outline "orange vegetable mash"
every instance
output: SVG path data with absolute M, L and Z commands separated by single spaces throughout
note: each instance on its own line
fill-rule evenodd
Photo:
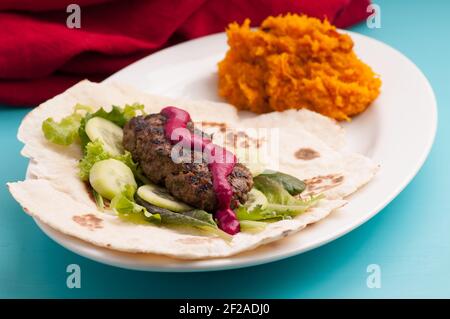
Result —
M 219 64 L 219 94 L 239 109 L 248 110 L 258 113 L 291 109 L 307 108 L 338 120 L 348 120 L 353 116 L 364 111 L 379 94 L 381 81 L 371 68 L 360 60 L 353 51 L 353 42 L 350 36 L 337 32 L 336 28 L 328 22 L 302 15 L 288 14 L 284 16 L 269 17 L 264 20 L 258 30 L 251 30 L 248 18 L 242 25 L 235 23 L 230 24 L 227 30 L 229 49 L 224 59 Z

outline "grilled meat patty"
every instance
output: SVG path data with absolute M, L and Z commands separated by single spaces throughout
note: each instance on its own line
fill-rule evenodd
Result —
M 200 164 L 191 160 L 202 154 L 192 152 L 191 159 L 180 163 L 174 163 L 171 157 L 172 145 L 166 138 L 164 131 L 165 117 L 159 113 L 145 116 L 139 116 L 132 119 L 125 125 L 124 130 L 123 144 L 125 149 L 131 152 L 134 160 L 139 163 L 144 173 L 153 183 L 165 186 L 173 196 L 190 205 L 213 213 L 217 208 L 217 202 L 212 183 L 212 176 L 204 159 Z M 252 176 L 248 169 L 238 162 L 227 179 L 232 186 L 234 195 L 230 207 L 235 208 L 239 203 L 244 203 L 247 199 L 247 194 L 253 186 Z M 188 130 L 194 131 L 192 122 L 188 124 Z M 203 133 L 196 130 L 197 135 Z

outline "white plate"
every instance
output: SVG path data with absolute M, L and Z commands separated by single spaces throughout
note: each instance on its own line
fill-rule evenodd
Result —
M 153 255 L 123 253 L 97 247 L 60 233 L 38 222 L 39 226 L 52 238 L 63 246 L 81 255 L 100 262 L 116 266 L 133 269 L 159 271 L 203 271 L 235 268 L 261 264 L 295 255 L 317 247 L 340 237 L 371 218 L 391 201 L 411 180 L 425 161 L 434 140 L 437 122 L 437 111 L 435 98 L 431 87 L 426 78 L 414 64 L 399 52 L 380 42 L 359 34 L 349 32 L 354 40 L 356 53 L 381 76 L 383 83 L 381 95 L 369 109 L 350 123 L 344 123 L 348 133 L 349 149 L 366 155 L 381 165 L 381 170 L 374 180 L 355 194 L 351 199 L 349 204 L 326 219 L 290 237 L 245 253 L 226 258 L 192 261 L 186 261 Z M 216 76 L 217 62 L 222 59 L 227 49 L 226 36 L 222 33 L 201 38 L 174 46 L 147 57 L 123 69 L 106 80 L 127 83 L 147 92 L 167 96 L 218 101 Z

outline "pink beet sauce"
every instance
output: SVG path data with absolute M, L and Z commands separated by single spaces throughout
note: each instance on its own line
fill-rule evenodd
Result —
M 170 140 L 172 144 L 182 143 L 183 147 L 188 147 L 194 149 L 202 150 L 207 157 L 208 167 L 212 175 L 213 187 L 218 203 L 218 210 L 214 213 L 221 229 L 226 232 L 233 235 L 240 231 L 240 225 L 233 210 L 230 207 L 233 194 L 232 187 L 228 181 L 227 177 L 232 171 L 237 161 L 235 155 L 223 148 L 214 144 L 211 140 L 187 131 L 187 123 L 191 121 L 189 113 L 176 107 L 169 106 L 162 109 L 161 114 L 166 117 L 165 130 L 165 137 Z

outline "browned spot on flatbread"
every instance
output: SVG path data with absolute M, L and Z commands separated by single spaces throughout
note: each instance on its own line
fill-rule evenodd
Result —
M 311 160 L 320 157 L 320 154 L 316 151 L 310 148 L 301 148 L 295 152 L 294 155 L 297 159 L 306 160 Z
M 339 183 L 343 183 L 341 182 L 345 179 L 344 178 L 343 176 L 340 176 L 336 177 L 332 180 L 334 184 L 335 183 L 337 184 Z
M 288 236 L 294 231 L 287 229 L 289 230 L 285 230 L 281 233 L 281 237 L 283 237 L 283 238 Z
M 306 187 L 305 191 L 302 193 L 302 197 L 314 196 L 327 191 L 338 186 L 344 182 L 344 176 L 339 174 L 331 174 L 327 175 L 314 177 L 310 179 L 304 180 Z
M 256 148 L 260 148 L 264 141 L 263 139 L 254 138 L 248 135 L 245 131 L 241 131 L 229 129 L 226 123 L 220 122 L 210 122 L 201 122 L 201 126 L 208 128 L 217 128 L 221 133 L 225 134 L 225 138 L 224 142 L 227 146 L 237 148 L 247 148 L 251 146 L 255 146 Z
M 102 219 L 97 217 L 93 214 L 86 214 L 81 216 L 77 215 L 76 215 L 72 217 L 72 220 L 78 224 L 83 227 L 85 227 L 92 231 L 96 229 L 98 229 L 103 228 L 102 223 Z
M 178 242 L 185 244 L 191 245 L 204 244 L 208 243 L 212 241 L 212 238 L 206 237 L 188 237 L 186 238 L 182 238 L 175 240 Z
M 260 148 L 263 143 L 263 139 L 254 138 L 248 135 L 246 132 L 242 131 L 228 131 L 225 136 L 225 144 L 234 148 L 246 148 L 253 147 Z

